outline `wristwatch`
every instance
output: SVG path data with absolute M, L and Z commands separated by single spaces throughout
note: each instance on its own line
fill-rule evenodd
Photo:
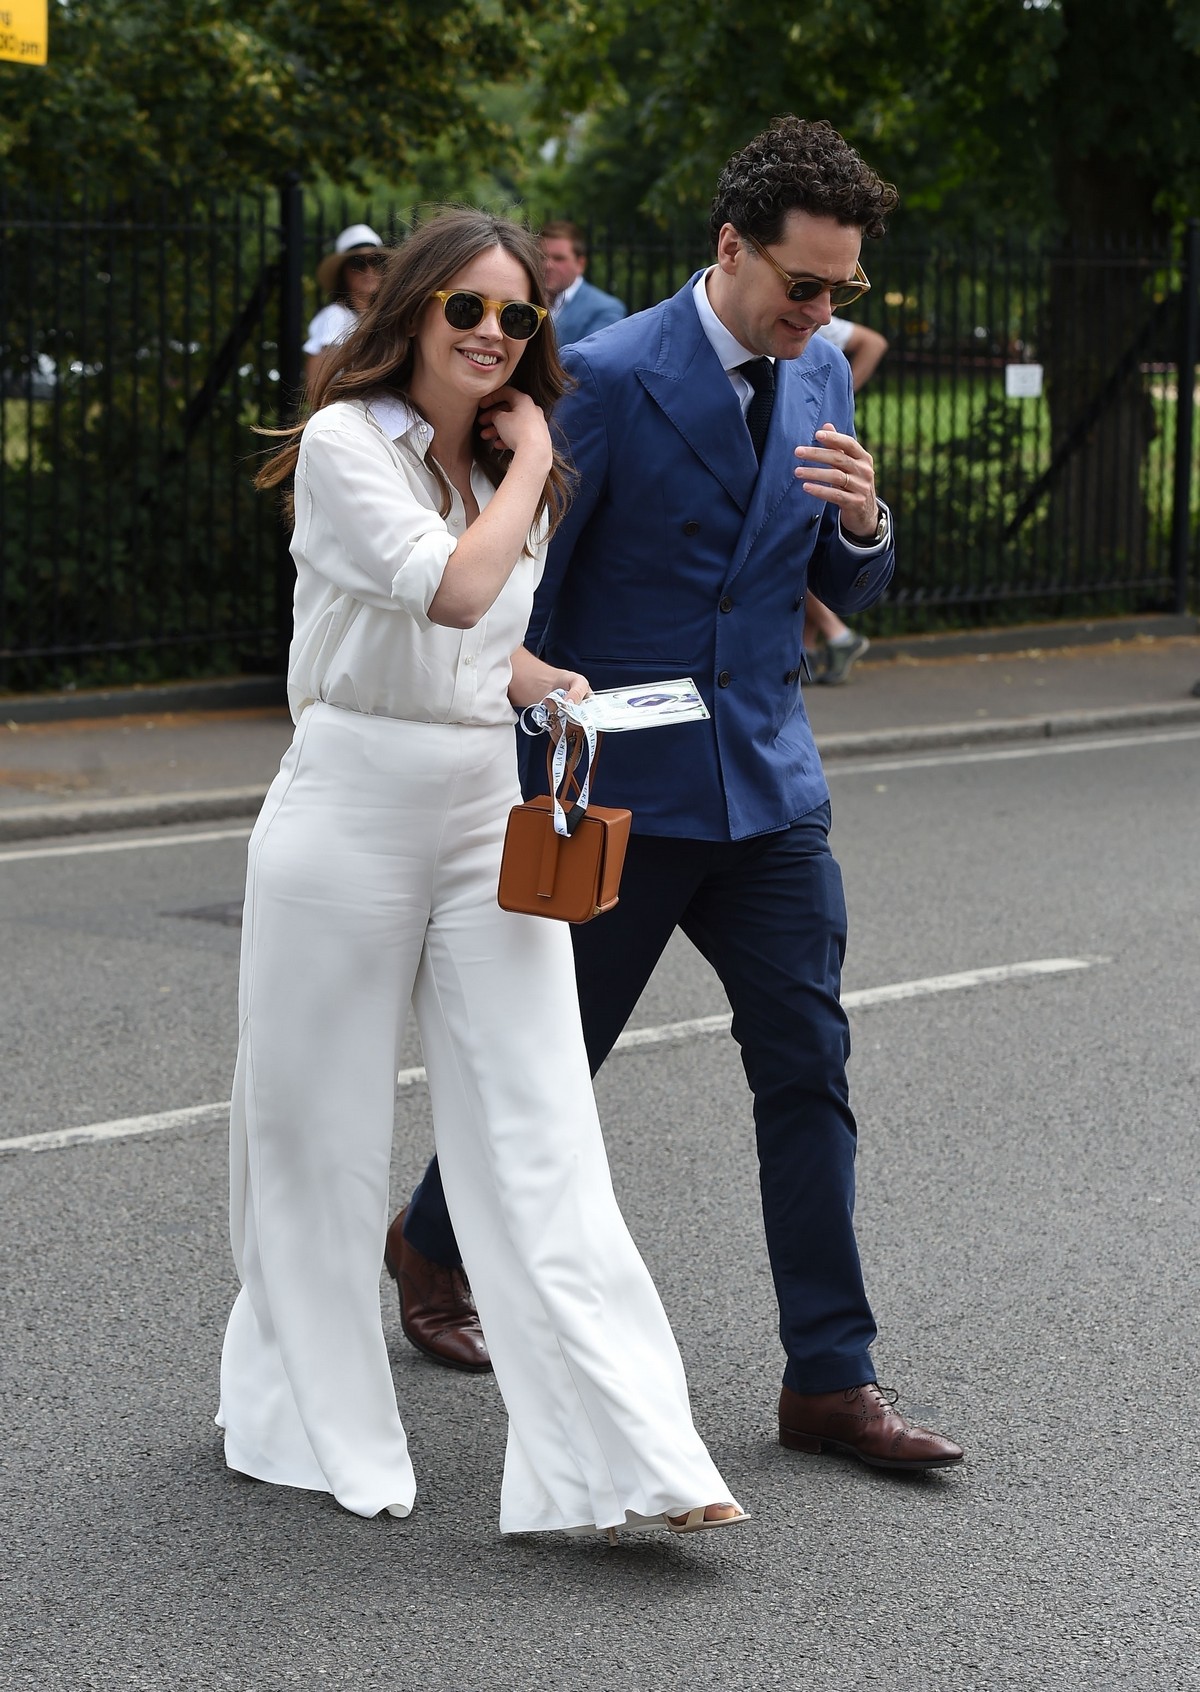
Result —
M 879 519 L 874 533 L 869 536 L 861 536 L 850 531 L 843 526 L 842 531 L 843 539 L 853 546 L 864 548 L 879 546 L 886 541 L 890 533 L 890 514 L 886 505 L 879 501 Z

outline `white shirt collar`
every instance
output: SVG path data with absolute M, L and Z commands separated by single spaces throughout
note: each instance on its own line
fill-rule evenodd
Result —
M 569 286 L 558 295 L 551 307 L 551 318 L 555 319 L 577 294 L 584 283 L 584 276 L 581 272 Z
M 728 372 L 734 372 L 741 365 L 758 356 L 741 345 L 717 315 L 709 299 L 706 285 L 712 266 L 698 277 L 693 289 L 693 296 L 702 327 L 724 369 Z
M 397 396 L 387 393 L 375 395 L 369 400 L 367 408 L 370 415 L 383 432 L 394 441 L 399 440 L 410 434 L 415 435 L 420 456 L 423 457 L 433 437 L 433 428 L 428 422 L 419 416 L 407 402 Z

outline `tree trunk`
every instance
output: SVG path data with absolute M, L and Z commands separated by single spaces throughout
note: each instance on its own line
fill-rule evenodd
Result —
M 1051 265 L 1048 333 L 1042 336 L 1053 449 L 1062 460 L 1051 498 L 1051 537 L 1072 582 L 1111 586 L 1143 580 L 1150 551 L 1150 519 L 1144 488 L 1145 464 L 1158 425 L 1142 367 L 1155 358 L 1162 337 L 1161 314 L 1153 296 L 1156 269 L 1161 275 L 1169 230 L 1152 209 L 1158 183 L 1146 179 L 1141 161 L 1096 150 L 1078 156 L 1071 124 L 1063 129 L 1055 165 L 1056 199 L 1066 221 L 1067 237 Z M 1085 20 L 1076 4 L 1059 75 L 1067 103 L 1094 67 L 1078 61 L 1092 49 Z
M 1050 330 L 1045 353 L 1053 451 L 1063 464 L 1052 491 L 1052 531 L 1072 565 L 1071 576 L 1081 581 L 1133 582 L 1142 576 L 1149 549 L 1149 514 L 1143 485 L 1144 467 L 1157 424 L 1141 367 L 1151 358 L 1157 314 L 1147 291 L 1149 260 L 1132 249 L 1068 247 L 1051 265 Z

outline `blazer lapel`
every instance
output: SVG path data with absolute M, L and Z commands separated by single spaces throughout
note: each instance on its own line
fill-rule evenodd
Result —
M 692 296 L 693 279 L 665 305 L 658 356 L 654 366 L 636 367 L 635 374 L 645 389 L 708 470 L 744 513 L 751 505 L 759 468 L 736 394 L 701 326 Z
M 809 367 L 803 356 L 797 360 L 776 360 L 775 400 L 761 467 L 752 493 L 727 582 L 733 579 L 747 560 L 757 540 L 786 499 L 811 502 L 795 478 L 795 446 L 811 443 L 822 420 L 821 410 L 828 382 L 829 366 Z M 798 510 L 793 510 L 792 521 L 798 518 Z

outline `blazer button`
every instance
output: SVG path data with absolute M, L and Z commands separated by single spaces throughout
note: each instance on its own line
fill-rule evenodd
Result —
M 719 602 L 719 610 L 723 613 L 727 613 L 731 611 L 733 607 L 733 602 L 731 596 L 724 595 Z
M 729 687 L 731 680 L 731 676 L 729 670 L 722 670 L 719 674 L 717 679 L 719 687 L 724 688 Z
M 870 576 L 868 571 L 862 570 L 856 578 L 853 584 L 854 590 L 861 590 L 867 587 L 870 581 Z
M 699 532 L 700 528 L 700 523 L 695 520 L 688 520 L 683 525 L 683 533 L 688 536 L 693 536 Z
M 785 672 L 784 679 L 785 685 L 792 685 L 798 681 L 800 676 L 801 671 L 797 668 Z

